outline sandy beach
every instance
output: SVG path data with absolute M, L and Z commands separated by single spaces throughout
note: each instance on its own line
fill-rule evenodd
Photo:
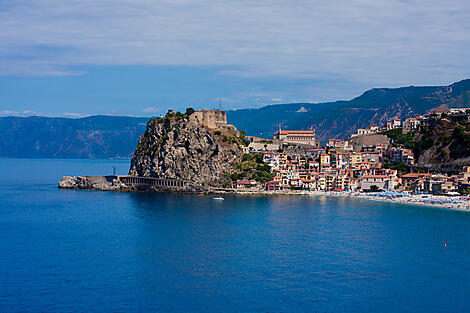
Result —
M 313 191 L 308 194 L 313 195 L 333 196 L 342 197 L 364 199 L 374 201 L 387 202 L 411 205 L 416 205 L 433 207 L 437 207 L 468 212 L 470 209 L 470 198 L 461 196 L 447 196 L 424 194 L 415 195 L 411 194 L 394 192 L 370 193 L 348 192 L 339 192 L 333 191 L 329 192 L 317 191 Z

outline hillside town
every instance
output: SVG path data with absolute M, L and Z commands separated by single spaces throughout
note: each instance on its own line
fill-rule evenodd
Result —
M 358 129 L 348 140 L 330 139 L 323 146 L 315 139 L 315 130 L 284 130 L 280 128 L 271 139 L 246 136 L 250 143 L 247 148 L 249 153 L 261 154 L 265 163 L 271 168 L 272 180 L 263 183 L 247 180 L 237 180 L 235 188 L 240 189 L 256 188 L 271 191 L 299 190 L 312 191 L 394 191 L 420 193 L 449 194 L 466 193 L 470 190 L 470 166 L 464 166 L 459 173 L 451 175 L 421 169 L 407 173 L 403 173 L 384 165 L 395 164 L 402 164 L 412 169 L 416 168 L 415 157 L 410 149 L 392 144 L 384 132 L 395 129 L 400 129 L 403 134 L 411 133 L 420 128 L 428 126 L 432 119 L 440 119 L 455 116 L 470 118 L 470 108 L 436 111 L 432 112 L 426 115 L 418 115 L 404 120 L 396 119 L 389 120 L 383 125 L 371 125 L 365 129 Z

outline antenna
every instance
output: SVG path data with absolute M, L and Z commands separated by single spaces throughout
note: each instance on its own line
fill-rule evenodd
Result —
M 222 102 L 220 96 L 219 99 L 219 108 L 221 111 Z

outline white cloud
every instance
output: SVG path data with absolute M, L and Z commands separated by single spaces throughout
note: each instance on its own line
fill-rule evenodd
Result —
M 142 110 L 143 113 L 150 114 L 155 114 L 159 113 L 159 109 L 156 107 L 147 107 Z
M 470 75 L 470 59 L 467 52 L 470 47 L 470 6 L 467 0 L 428 0 L 425 5 L 420 1 L 374 0 L 341 0 L 289 1 L 267 0 L 254 1 L 164 0 L 116 0 L 112 2 L 101 0 L 23 0 L 3 0 L 0 12 L 0 74 L 35 75 L 78 75 L 83 73 L 70 70 L 71 65 L 110 65 L 133 64 L 158 65 L 234 65 L 244 69 L 228 73 L 232 75 L 280 75 L 292 77 L 339 77 L 355 81 L 372 82 L 376 85 L 442 84 L 451 82 Z
M 43 116 L 44 114 L 42 113 L 29 110 L 16 111 L 14 110 L 3 110 L 1 111 L 0 112 L 0 116 Z
M 84 117 L 89 116 L 89 114 L 85 114 L 73 112 L 65 112 L 67 113 L 62 113 L 61 116 L 65 117 L 76 118 L 80 118 Z
M 1 110 L 0 112 L 0 116 L 12 116 L 25 117 L 32 116 L 53 117 L 61 117 L 76 118 L 80 118 L 90 116 L 90 114 L 86 114 L 71 112 L 67 112 L 60 114 L 49 114 L 41 112 L 39 112 L 31 110 L 10 110 L 6 109 L 8 110 Z

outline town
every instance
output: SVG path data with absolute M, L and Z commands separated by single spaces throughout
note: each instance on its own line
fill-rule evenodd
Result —
M 347 140 L 335 139 L 329 139 L 322 147 L 316 139 L 314 130 L 284 130 L 280 128 L 274 135 L 272 139 L 267 139 L 250 136 L 246 136 L 250 143 L 247 148 L 248 153 L 261 154 L 264 162 L 270 166 L 272 175 L 272 180 L 262 183 L 251 180 L 238 180 L 233 182 L 238 190 L 261 189 L 273 192 L 291 190 L 318 191 L 359 191 L 363 192 L 380 191 L 391 191 L 456 195 L 460 193 L 468 193 L 470 186 L 470 166 L 463 166 L 460 173 L 455 173 L 451 175 L 429 170 L 412 171 L 406 174 L 400 173 L 397 169 L 387 168 L 386 164 L 403 164 L 412 169 L 416 167 L 414 153 L 409 149 L 392 144 L 384 132 L 392 130 L 397 130 L 404 134 L 411 133 L 421 128 L 428 126 L 433 119 L 438 119 L 456 117 L 470 119 L 469 108 L 436 111 L 406 119 L 391 119 L 383 125 L 371 125 L 365 129 L 360 129 Z

